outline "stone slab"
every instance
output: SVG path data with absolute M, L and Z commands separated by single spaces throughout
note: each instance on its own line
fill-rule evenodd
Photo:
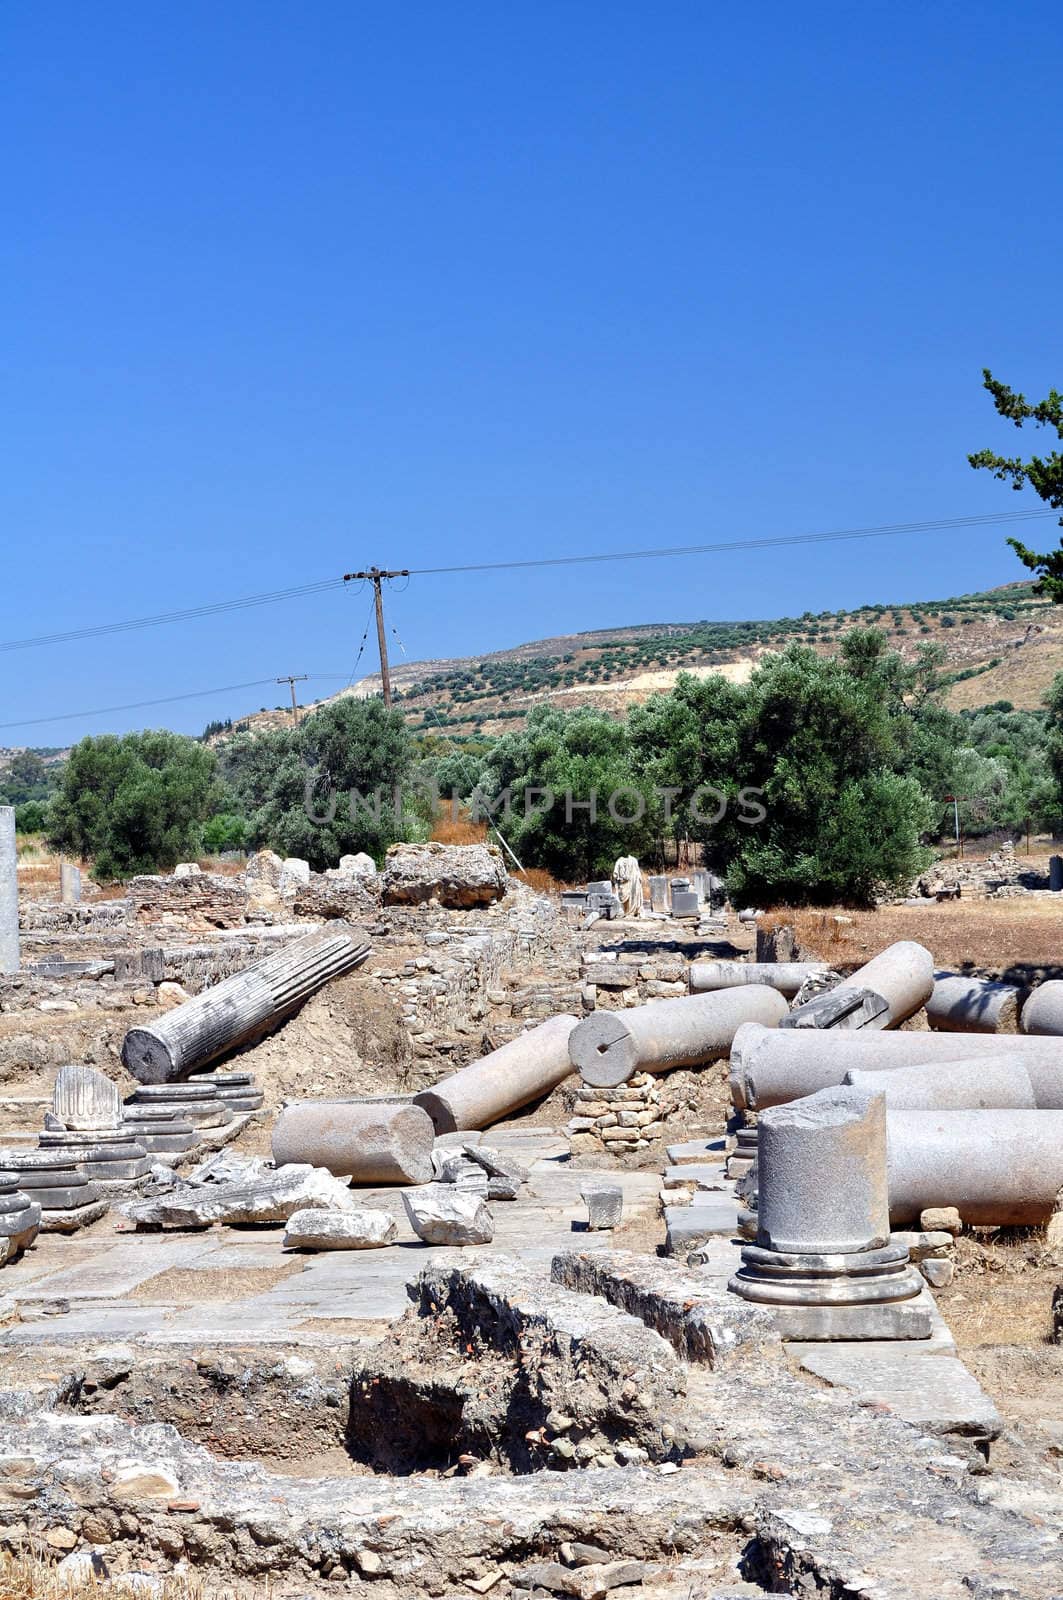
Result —
M 710 1161 L 717 1156 L 722 1160 L 726 1152 L 726 1140 L 722 1135 L 717 1138 L 709 1141 L 701 1139 L 687 1141 L 666 1147 L 666 1156 L 670 1165 L 676 1166 L 694 1162 L 699 1163 Z
M 166 1247 L 147 1252 L 130 1250 L 123 1243 L 113 1244 L 79 1264 L 53 1273 L 24 1288 L 15 1287 L 11 1290 L 19 1300 L 44 1300 L 56 1298 L 83 1300 L 115 1300 L 127 1295 L 152 1278 L 175 1267 L 186 1266 L 206 1252 L 200 1240 L 167 1240 Z
M 708 1190 L 724 1189 L 731 1193 L 731 1186 L 728 1181 L 728 1175 L 722 1163 L 691 1162 L 666 1167 L 663 1177 L 664 1188 L 683 1185 L 694 1185 L 697 1189 Z
M 845 1388 L 866 1401 L 885 1405 L 905 1420 L 933 1434 L 957 1434 L 980 1440 L 996 1439 L 1002 1428 L 1001 1416 L 972 1375 L 957 1357 L 944 1352 L 924 1352 L 901 1343 L 889 1349 L 862 1350 L 826 1345 L 804 1353 L 801 1366 L 833 1386 Z
M 695 1248 L 711 1235 L 722 1235 L 729 1238 L 736 1233 L 739 1206 L 736 1200 L 725 1194 L 711 1196 L 698 1192 L 688 1206 L 665 1208 L 666 1238 L 666 1255 L 681 1255 Z

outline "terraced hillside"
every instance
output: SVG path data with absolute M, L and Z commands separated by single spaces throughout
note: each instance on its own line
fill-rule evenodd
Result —
M 1063 669 L 1063 610 L 1033 596 L 1030 582 L 943 600 L 886 605 L 768 620 L 653 623 L 544 639 L 480 657 L 395 665 L 392 684 L 416 731 L 495 735 L 524 720 L 534 706 L 546 700 L 564 706 L 590 706 L 617 712 L 671 687 L 680 671 L 746 680 L 764 655 L 799 640 L 826 654 L 834 651 L 850 629 L 872 625 L 884 629 L 895 649 L 910 657 L 926 641 L 941 643 L 946 649 L 947 699 L 952 709 L 971 708 L 1005 699 L 1021 709 L 1037 709 L 1054 674 Z M 362 679 L 345 692 L 365 697 L 381 692 L 377 674 Z M 251 728 L 285 722 L 287 713 L 266 712 L 245 718 Z

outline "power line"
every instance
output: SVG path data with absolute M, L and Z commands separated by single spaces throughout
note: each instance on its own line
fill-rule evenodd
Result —
M 505 562 L 477 563 L 417 569 L 401 569 L 401 576 L 428 576 L 692 556 L 731 550 L 753 550 L 924 533 L 941 533 L 985 526 L 1018 524 L 1056 515 L 1054 511 L 1025 510 L 862 528 L 638 550 Z M 173 624 L 343 589 L 345 578 L 339 576 L 226 601 L 211 602 L 181 610 L 20 639 L 0 641 L 0 653 L 87 640 L 120 633 Z
M 137 619 L 96 625 L 64 632 L 0 642 L 0 651 L 11 651 L 58 643 L 75 642 L 107 635 L 196 619 L 234 610 L 245 609 L 343 588 L 343 578 L 338 577 L 228 601 L 209 603 L 199 606 Z
M 96 709 L 0 723 L 0 729 L 33 726 L 48 723 L 100 716 L 170 704 L 181 701 L 279 683 L 288 679 L 267 678 L 153 699 Z M 342 680 L 344 674 L 311 674 L 310 678 L 323 681 Z
M 853 529 L 691 545 L 589 555 L 565 556 L 506 562 L 481 563 L 408 570 L 408 576 L 438 575 L 562 566 L 697 555 L 733 550 L 753 550 L 789 546 L 889 537 L 907 534 L 955 531 L 981 526 L 1020 522 L 1056 515 L 1051 511 L 1030 510 Z

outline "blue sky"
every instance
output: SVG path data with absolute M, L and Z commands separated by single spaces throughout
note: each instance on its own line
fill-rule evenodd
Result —
M 416 566 L 753 537 L 1038 506 L 966 465 L 969 449 L 1017 444 L 979 387 L 982 365 L 1036 396 L 1062 383 L 1059 9 L 1046 3 L 726 6 L 703 3 L 353 4 L 330 0 L 188 0 L 176 7 L 108 0 L 8 0 L 2 11 L 0 316 L 3 320 L 0 641 L 201 604 L 332 576 L 365 564 Z M 416 580 L 390 609 L 410 658 L 476 653 L 555 633 L 646 620 L 763 616 L 968 591 L 1024 575 L 995 527 L 959 534 L 537 573 Z M 341 592 L 87 643 L 0 654 L 0 724 L 297 672 L 349 674 L 366 621 L 366 599 Z M 254 690 L 143 712 L 0 730 L 0 743 L 63 743 L 86 732 L 162 723 L 189 731 L 283 696 Z M 1047 521 L 1026 536 L 1052 544 L 1059 531 Z

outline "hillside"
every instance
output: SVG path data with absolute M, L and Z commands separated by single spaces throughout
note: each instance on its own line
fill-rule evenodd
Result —
M 479 657 L 397 664 L 392 668 L 393 688 L 416 731 L 495 735 L 520 722 L 543 700 L 567 707 L 590 706 L 617 713 L 673 685 L 680 671 L 745 681 L 765 655 L 798 641 L 830 654 L 852 628 L 876 626 L 885 630 L 893 647 L 910 658 L 922 642 L 942 643 L 946 651 L 947 703 L 956 710 L 1007 700 L 1019 709 L 1038 709 L 1052 677 L 1063 668 L 1063 610 L 1033 596 L 1031 583 L 1021 581 L 985 592 L 935 601 L 865 606 L 849 612 L 825 612 L 775 620 L 654 623 L 548 638 Z M 278 710 L 248 715 L 244 723 L 252 729 L 286 724 L 291 714 Z M 364 697 L 380 693 L 379 674 L 366 676 L 343 693 Z

